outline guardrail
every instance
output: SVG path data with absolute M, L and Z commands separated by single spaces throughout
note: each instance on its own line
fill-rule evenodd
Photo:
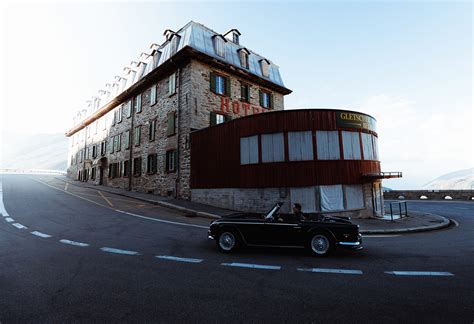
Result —
M 390 202 L 390 209 L 391 221 L 393 221 L 393 205 L 397 205 L 398 203 L 398 207 L 400 218 L 407 217 L 407 206 L 406 201 L 396 201 L 394 202 Z M 403 211 L 402 206 L 404 206 L 404 214 Z
M 8 168 L 10 169 L 3 168 L 5 169 L 0 169 L 0 174 L 47 174 L 62 175 L 66 175 L 66 171 L 60 170 L 37 169 L 19 169 L 21 168 L 16 169 Z

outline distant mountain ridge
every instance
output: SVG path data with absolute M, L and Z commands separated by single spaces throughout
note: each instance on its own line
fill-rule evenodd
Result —
M 62 134 L 38 134 L 32 135 L 18 134 L 7 132 L 3 132 L 3 142 L 1 146 L 1 153 L 0 168 L 44 169 L 47 170 L 66 170 L 67 165 L 68 143 L 68 139 Z
M 431 181 L 423 186 L 423 189 L 434 189 L 447 190 L 466 189 L 470 189 L 474 188 L 474 167 L 469 169 L 461 170 L 449 173 L 441 176 Z

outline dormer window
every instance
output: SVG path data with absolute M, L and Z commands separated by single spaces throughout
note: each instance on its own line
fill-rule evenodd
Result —
M 241 34 L 237 29 L 233 29 L 224 34 L 224 36 L 225 38 L 231 41 L 235 44 L 239 45 L 239 37 Z
M 221 57 L 224 57 L 225 55 L 225 50 L 224 45 L 226 41 L 226 40 L 223 36 L 219 35 L 214 35 L 216 36 L 213 36 L 214 49 L 217 55 Z
M 250 52 L 247 49 L 243 48 L 238 50 L 239 53 L 240 63 L 242 67 L 248 69 L 249 67 L 249 56 Z
M 269 77 L 269 70 L 270 62 L 266 59 L 262 59 L 261 61 L 260 59 L 261 71 L 263 76 L 265 77 Z
M 171 39 L 171 53 L 172 55 L 176 53 L 177 51 L 180 39 L 180 35 L 179 37 L 176 33 Z

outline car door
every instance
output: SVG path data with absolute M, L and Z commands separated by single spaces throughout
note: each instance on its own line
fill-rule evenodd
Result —
M 280 246 L 299 246 L 301 241 L 300 237 L 302 234 L 302 229 L 301 225 L 297 222 L 283 221 L 284 222 L 276 221 L 271 222 L 266 222 L 264 228 L 264 232 L 263 236 L 265 240 L 265 245 Z

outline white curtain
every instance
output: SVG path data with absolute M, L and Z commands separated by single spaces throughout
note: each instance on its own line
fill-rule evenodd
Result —
M 240 138 L 240 152 L 241 164 L 249 164 L 258 163 L 258 135 L 254 136 L 248 137 L 244 137 Z
M 299 187 L 297 188 L 290 188 L 291 205 L 298 203 L 302 205 L 302 211 L 307 213 L 312 212 L 316 212 L 316 200 L 315 187 Z
M 318 160 L 339 160 L 340 158 L 339 140 L 338 131 L 316 131 L 317 149 L 317 156 Z
M 347 160 L 360 160 L 361 158 L 360 146 L 359 133 L 355 132 L 343 131 L 342 133 L 343 145 L 344 159 Z
M 307 131 L 305 132 L 289 132 L 288 135 L 289 157 L 289 161 L 295 161 L 312 160 L 313 158 L 312 132 Z
M 263 134 L 261 139 L 262 141 L 262 163 L 271 162 L 277 162 L 284 161 L 284 142 L 283 133 L 276 133 L 274 134 Z
M 343 200 L 343 194 L 342 185 L 331 185 L 329 186 L 320 186 L 320 191 L 321 211 L 335 211 L 344 209 Z
M 346 185 L 345 187 L 345 191 L 346 205 L 347 203 L 346 209 L 360 209 L 364 208 L 364 203 L 362 187 L 361 185 Z
M 362 144 L 363 150 L 364 160 L 374 160 L 374 153 L 372 139 L 372 135 L 370 134 L 365 133 L 361 133 L 362 140 Z

